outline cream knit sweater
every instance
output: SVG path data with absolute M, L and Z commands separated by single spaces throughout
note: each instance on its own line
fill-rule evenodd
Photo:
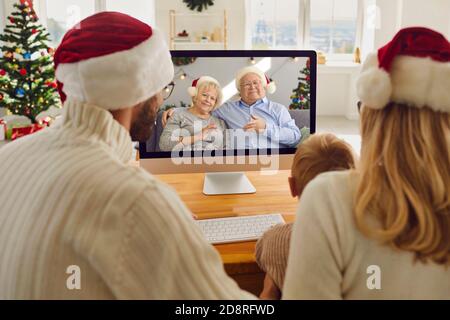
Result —
M 362 235 L 355 225 L 352 213 L 353 194 L 357 176 L 349 170 L 342 172 L 332 172 L 321 174 L 308 184 L 302 194 L 292 235 L 287 269 L 283 291 L 283 299 L 450 299 L 450 269 L 430 262 L 426 264 L 414 261 L 414 253 L 392 249 Z M 376 278 L 379 274 L 379 288 Z
M 192 220 L 190 211 L 186 208 L 172 188 L 160 182 L 143 170 L 127 165 L 132 155 L 132 143 L 128 131 L 112 118 L 108 111 L 89 105 L 69 101 L 65 103 L 63 120 L 60 124 L 9 144 L 0 150 L 0 299 L 238 299 L 255 297 L 239 289 L 235 282 L 226 275 L 219 254 L 203 238 L 199 230 Z M 66 283 L 71 274 L 65 272 L 72 264 L 80 268 L 81 289 L 68 289 Z

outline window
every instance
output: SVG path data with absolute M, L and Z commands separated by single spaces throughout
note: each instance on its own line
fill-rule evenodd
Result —
M 50 34 L 51 35 L 52 45 L 56 47 L 60 42 L 66 31 L 71 28 L 81 20 L 94 13 L 95 13 L 95 2 L 91 0 L 46 0 L 46 7 L 47 27 Z
M 42 23 L 47 26 L 50 35 L 52 47 L 57 47 L 66 31 L 71 28 L 83 19 L 97 12 L 106 11 L 116 11 L 128 14 L 138 19 L 151 25 L 154 24 L 154 0 L 138 0 L 128 1 L 106 0 L 35 0 L 35 6 Z
M 299 44 L 298 27 L 298 10 L 299 0 L 285 0 L 281 1 L 273 0 L 251 0 L 250 5 L 251 43 L 253 49 L 293 49 L 297 48 Z
M 311 48 L 329 54 L 352 54 L 355 49 L 357 25 L 358 0 L 314 0 L 310 2 L 310 29 L 309 36 Z
M 356 47 L 361 47 L 361 41 L 363 12 L 362 7 L 367 0 L 285 0 L 281 1 L 273 0 L 247 0 L 246 6 L 247 10 L 247 46 L 253 49 L 311 49 L 324 52 L 330 60 L 350 59 Z

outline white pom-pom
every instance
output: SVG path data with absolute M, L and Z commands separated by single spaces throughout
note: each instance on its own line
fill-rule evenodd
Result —
M 274 82 L 272 80 L 267 86 L 267 91 L 269 94 L 273 94 L 276 90 L 276 86 Z
M 389 102 L 391 97 L 392 91 L 392 86 L 390 77 L 388 73 L 380 68 L 376 67 L 377 68 L 371 68 L 361 73 L 357 81 L 357 93 L 364 105 L 370 108 L 377 109 L 381 109 L 385 107 Z
M 188 93 L 191 97 L 195 97 L 197 94 L 197 88 L 195 87 L 191 87 L 193 86 L 190 87 L 187 89 Z

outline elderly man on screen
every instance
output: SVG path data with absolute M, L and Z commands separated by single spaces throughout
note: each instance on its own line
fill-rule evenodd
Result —
M 269 100 L 266 96 L 266 89 L 268 93 L 274 93 L 276 89 L 275 84 L 269 80 L 265 74 L 259 69 L 253 66 L 249 66 L 241 69 L 237 74 L 235 79 L 236 87 L 240 94 L 240 99 L 236 101 L 229 101 L 224 104 L 213 112 L 214 116 L 225 121 L 228 128 L 233 129 L 232 134 L 230 138 L 237 137 L 239 142 L 245 143 L 245 148 L 271 147 L 271 148 L 294 147 L 300 142 L 301 134 L 299 129 L 290 115 L 287 108 L 283 105 Z M 163 119 L 168 118 L 164 114 Z M 166 115 L 170 116 L 171 112 Z

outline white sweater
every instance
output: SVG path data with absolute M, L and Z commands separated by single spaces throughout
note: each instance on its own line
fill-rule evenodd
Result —
M 68 101 L 65 105 L 62 123 L 11 143 L 0 150 L 0 299 L 232 299 L 255 298 L 239 288 L 236 283 L 226 275 L 219 254 L 203 238 L 200 231 L 192 220 L 190 212 L 172 189 L 143 170 L 128 165 L 132 152 L 132 142 L 128 131 L 112 118 L 108 111 L 95 107 Z M 70 265 L 79 266 L 81 273 L 81 290 L 69 290 L 65 284 L 71 275 L 65 272 Z
M 450 269 L 430 262 L 426 264 L 418 262 L 414 263 L 414 255 L 410 252 L 395 250 L 363 236 L 356 227 L 352 213 L 353 193 L 356 186 L 356 174 L 348 171 L 321 174 L 306 187 L 301 197 L 294 226 L 283 293 L 283 299 L 450 299 Z M 369 266 L 379 266 L 381 289 L 368 289 L 367 281 L 372 288 L 377 285 L 375 278 L 376 272 L 372 267 L 367 270 Z

